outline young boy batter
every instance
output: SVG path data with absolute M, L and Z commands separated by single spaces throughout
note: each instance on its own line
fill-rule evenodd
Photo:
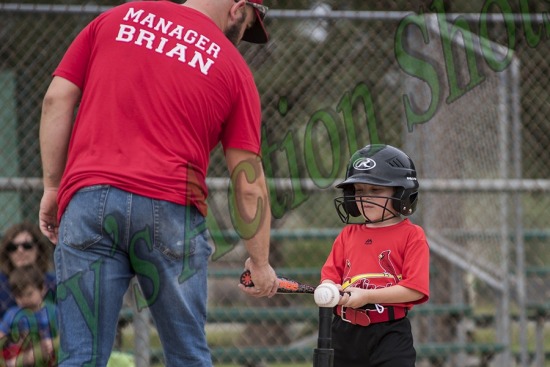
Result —
M 423 229 L 401 216 L 409 216 L 415 211 L 419 186 L 413 161 L 403 152 L 390 145 L 366 145 L 352 156 L 348 166 L 345 181 L 336 186 L 344 191 L 342 196 L 335 199 L 336 209 L 343 222 L 348 224 L 337 237 L 322 269 L 321 282 L 333 282 L 345 293 L 334 311 L 336 315 L 332 325 L 334 356 L 334 367 L 414 367 L 416 358 L 410 323 L 406 314 L 413 306 L 427 301 L 429 297 L 429 249 Z M 350 217 L 363 217 L 364 223 L 350 224 Z

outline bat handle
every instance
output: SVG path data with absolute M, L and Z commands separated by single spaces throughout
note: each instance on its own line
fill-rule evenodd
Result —
M 251 273 L 250 270 L 246 270 L 241 274 L 240 279 L 240 283 L 244 285 L 246 287 L 254 287 L 254 284 L 251 277 Z
M 315 288 L 311 286 L 299 283 L 293 280 L 283 277 L 278 276 L 279 285 L 276 293 L 291 293 L 295 294 L 302 293 L 314 293 Z M 240 283 L 246 287 L 254 287 L 254 284 L 252 280 L 250 270 L 245 270 L 241 275 L 240 279 Z

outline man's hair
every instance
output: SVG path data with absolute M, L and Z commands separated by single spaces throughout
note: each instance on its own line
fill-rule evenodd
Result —
M 40 289 L 44 289 L 45 286 L 44 275 L 40 270 L 37 265 L 32 264 L 20 267 L 13 270 L 9 277 L 9 286 L 12 293 L 15 297 L 22 295 L 25 289 L 29 287 L 34 287 Z

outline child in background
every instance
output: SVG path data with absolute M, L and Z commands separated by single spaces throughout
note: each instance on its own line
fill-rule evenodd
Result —
M 53 247 L 48 240 L 40 231 L 39 227 L 35 224 L 27 221 L 23 221 L 10 226 L 4 231 L 0 241 L 0 320 L 9 307 L 18 306 L 9 287 L 9 278 L 13 270 L 22 266 L 34 264 L 40 269 L 43 275 L 48 293 L 47 297 L 51 298 L 55 303 L 56 281 L 55 275 L 52 271 L 53 263 L 51 254 Z
M 22 366 L 55 366 L 54 340 L 57 335 L 57 324 L 56 309 L 54 304 L 44 299 L 46 289 L 43 274 L 35 265 L 28 265 L 14 269 L 9 278 L 9 284 L 17 305 L 8 309 L 0 323 L 0 339 L 3 346 L 3 355 L 7 367 Z
M 344 294 L 334 310 L 335 314 L 332 325 L 334 356 L 334 367 L 415 367 L 416 357 L 410 323 L 406 314 L 413 306 L 427 301 L 429 297 L 429 249 L 423 229 L 403 217 L 414 213 L 417 203 L 419 186 L 413 162 L 404 152 L 391 146 L 377 144 L 364 146 L 350 158 L 345 180 L 335 187 L 343 189 L 343 196 L 334 199 L 338 214 L 346 226 L 336 239 L 321 272 L 321 283 L 334 283 Z M 362 218 L 361 223 L 349 224 L 351 216 Z

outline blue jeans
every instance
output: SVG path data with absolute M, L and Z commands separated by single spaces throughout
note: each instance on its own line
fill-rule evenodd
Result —
M 137 277 L 142 291 L 136 299 L 138 308 L 149 307 L 163 346 L 166 366 L 212 366 L 211 357 L 206 340 L 205 331 L 207 296 L 207 262 L 212 251 L 206 239 L 205 218 L 192 206 L 182 206 L 169 202 L 151 199 L 123 191 L 110 186 L 101 185 L 84 188 L 74 195 L 61 219 L 58 244 L 54 253 L 57 282 L 57 299 L 59 310 L 61 349 L 59 357 L 60 366 L 106 366 L 114 343 L 117 322 L 124 295 L 133 276 Z

